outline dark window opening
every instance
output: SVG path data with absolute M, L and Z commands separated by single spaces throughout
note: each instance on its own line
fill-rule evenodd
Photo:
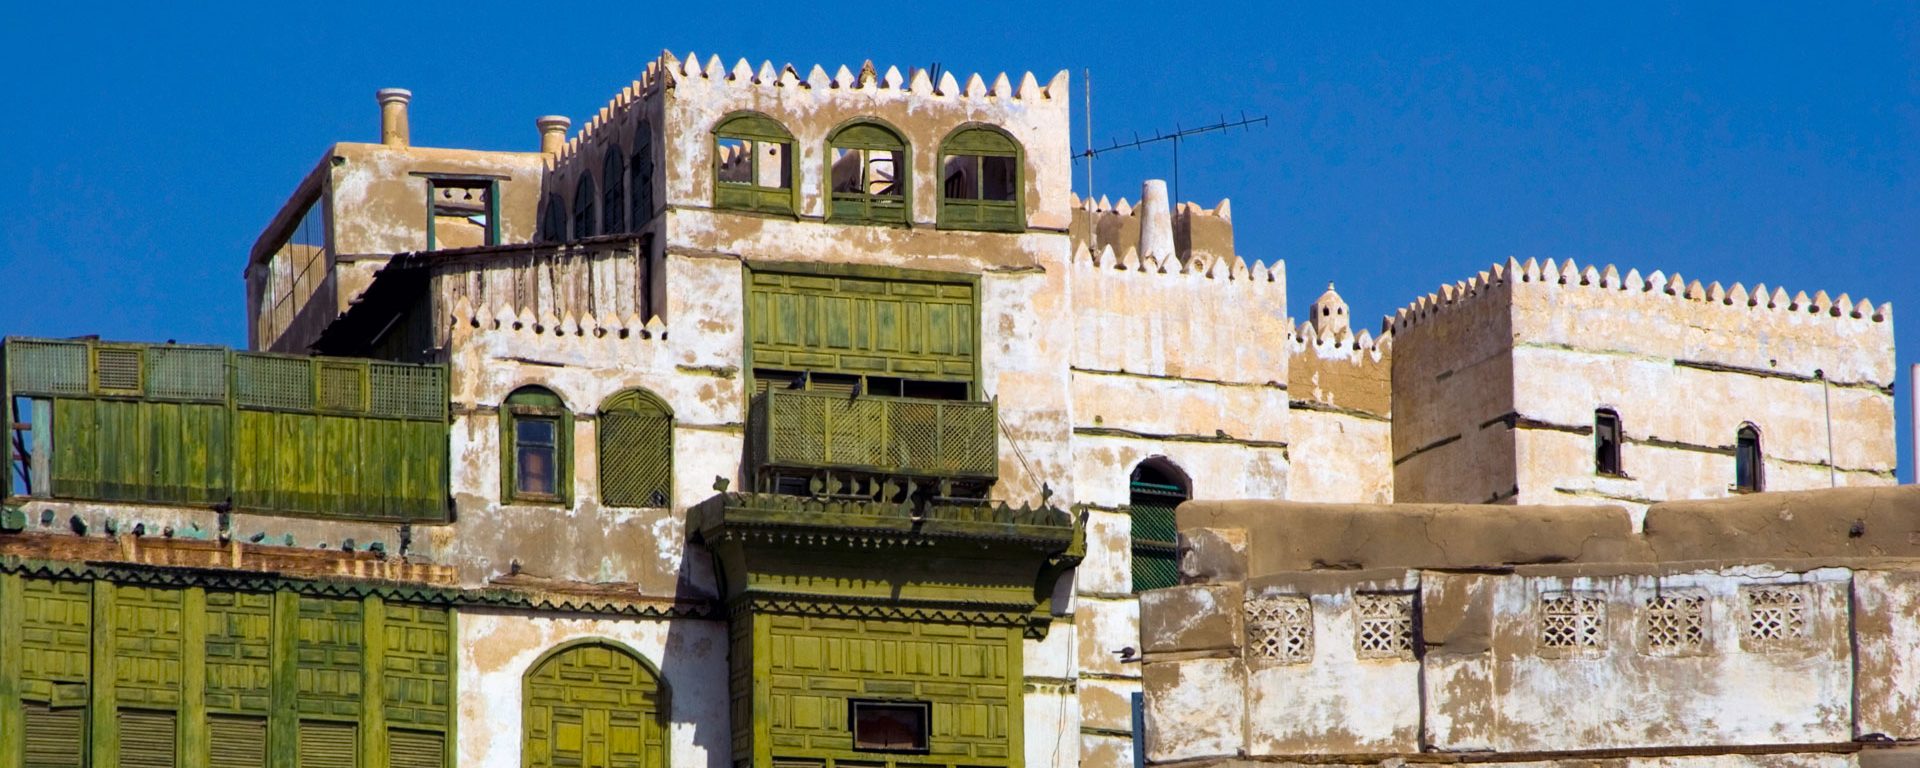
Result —
M 851 711 L 849 720 L 853 734 L 854 750 L 863 751 L 925 752 L 928 747 L 930 705 L 924 702 L 883 702 L 854 700 L 849 702 Z
M 905 397 L 919 399 L 965 401 L 971 399 L 971 387 L 968 382 L 923 380 L 894 377 L 858 375 L 756 368 L 754 372 L 755 394 L 773 388 L 779 388 L 838 394 L 851 397 L 856 396 Z
M 558 194 L 549 194 L 543 216 L 542 227 L 544 239 L 549 242 L 562 242 L 569 238 L 566 231 L 567 219 L 564 206 Z
M 896 133 L 876 124 L 858 123 L 836 132 L 829 141 L 830 219 L 901 223 L 907 221 L 907 145 Z
M 1736 444 L 1736 485 L 1737 490 L 1757 492 L 1764 490 L 1764 465 L 1758 429 L 1750 425 L 1745 425 L 1738 430 Z
M 1619 417 L 1613 410 L 1603 409 L 1595 412 L 1595 459 L 1596 473 L 1617 476 L 1622 475 L 1621 450 L 1621 441 L 1622 437 Z
M 625 168 L 619 146 L 615 145 L 608 148 L 602 176 L 606 184 L 601 206 L 602 234 L 613 234 L 625 231 L 625 219 L 626 207 L 624 182 L 626 175 Z
M 631 175 L 628 193 L 631 200 L 631 225 L 634 230 L 642 229 L 651 219 L 654 211 L 653 194 L 653 175 L 654 165 L 651 147 L 651 136 L 648 126 L 644 123 L 638 128 L 634 153 L 630 164 Z
M 942 203 L 940 214 L 942 226 L 972 229 L 1016 231 L 1024 227 L 1024 218 L 1018 201 L 1021 184 L 1020 149 L 1011 138 L 995 130 L 984 128 L 971 128 L 953 135 L 942 145 L 941 166 Z
M 595 217 L 595 187 L 591 175 L 584 172 L 576 188 L 573 205 L 572 239 L 581 239 L 599 234 Z
M 499 235 L 494 181 L 484 180 L 430 179 L 429 186 L 431 210 L 427 232 L 428 250 L 499 245 Z

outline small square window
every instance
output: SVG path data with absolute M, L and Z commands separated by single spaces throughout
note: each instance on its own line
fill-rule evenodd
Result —
M 928 749 L 930 706 L 924 702 L 889 702 L 856 700 L 850 702 L 854 749 L 862 751 L 924 752 Z

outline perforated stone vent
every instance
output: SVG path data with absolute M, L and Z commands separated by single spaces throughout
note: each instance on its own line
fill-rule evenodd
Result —
M 1253 657 L 1287 663 L 1306 663 L 1311 661 L 1313 653 L 1312 634 L 1312 614 L 1309 600 L 1302 596 L 1268 596 L 1248 599 L 1246 603 L 1245 624 L 1248 635 L 1248 651 Z
M 1743 636 L 1745 645 L 1750 649 L 1767 650 L 1796 642 L 1808 634 L 1808 601 L 1805 587 L 1800 585 L 1767 585 L 1763 586 L 1743 587 L 1741 591 L 1746 612 L 1746 628 Z
M 1540 606 L 1540 646 L 1550 649 L 1596 649 L 1605 647 L 1605 601 L 1600 595 L 1587 593 L 1559 592 L 1543 594 Z
M 1668 592 L 1647 598 L 1644 605 L 1642 630 L 1645 643 L 1648 650 L 1681 652 L 1703 649 L 1706 643 L 1705 620 L 1706 598 L 1701 594 Z
M 1413 619 L 1414 601 L 1412 593 L 1360 593 L 1355 596 L 1356 621 L 1355 626 L 1355 645 L 1359 658 L 1411 658 L 1413 654 Z

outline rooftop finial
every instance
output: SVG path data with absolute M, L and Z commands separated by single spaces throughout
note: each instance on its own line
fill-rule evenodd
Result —
M 1325 292 L 1309 305 L 1310 320 L 1318 336 L 1325 338 L 1351 333 L 1348 306 L 1335 289 L 1334 283 L 1330 281 Z

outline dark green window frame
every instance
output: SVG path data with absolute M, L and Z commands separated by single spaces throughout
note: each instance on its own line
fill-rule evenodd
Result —
M 1025 231 L 1025 167 L 1023 149 L 1014 139 L 999 129 L 972 124 L 956 130 L 942 142 L 939 166 L 941 193 L 938 221 L 939 228 L 1013 232 Z M 1011 188 L 1004 191 L 992 190 L 986 182 L 989 171 L 1005 177 Z
M 908 222 L 911 208 L 911 153 L 909 144 L 891 127 L 869 118 L 847 124 L 835 131 L 828 140 L 825 178 L 829 197 L 828 220 L 838 222 L 904 224 Z M 892 185 L 875 192 L 870 180 L 876 166 L 892 164 Z M 857 168 L 844 184 L 841 175 L 842 154 Z
M 502 501 L 512 503 L 570 503 L 572 496 L 572 446 L 573 416 L 562 400 L 553 392 L 537 386 L 527 386 L 516 390 L 506 399 L 500 410 L 502 461 Z M 523 488 L 522 474 L 537 469 L 522 464 L 523 459 L 531 460 L 544 453 L 552 474 L 550 488 L 545 491 L 535 488 Z M 551 442 L 530 442 L 522 446 L 523 436 L 537 441 L 538 424 L 551 424 Z
M 497 180 L 484 179 L 428 177 L 427 251 L 436 250 L 438 246 L 437 223 L 442 215 L 466 212 L 469 207 L 461 202 L 442 200 L 441 190 L 481 190 L 482 199 L 477 210 L 486 220 L 483 245 L 492 246 L 499 245 L 501 241 L 499 215 L 499 186 Z
M 779 123 L 764 115 L 745 113 L 724 118 L 714 129 L 713 155 L 714 205 L 718 208 L 792 216 L 798 208 L 798 169 L 794 138 Z M 770 155 L 778 154 L 778 184 L 771 186 L 760 183 Z M 744 150 L 744 157 L 729 161 L 724 150 L 727 142 L 738 142 Z M 772 150 L 776 145 L 781 149 L 776 153 Z
M 601 208 L 601 234 L 614 234 L 626 231 L 625 215 L 627 210 L 625 192 L 626 173 L 621 148 L 616 144 L 610 144 L 607 149 L 601 177 L 605 183 Z
M 667 404 L 652 393 L 639 389 L 629 389 L 614 395 L 604 403 L 597 417 L 598 475 L 602 503 L 609 506 L 671 508 L 673 496 L 673 415 Z

